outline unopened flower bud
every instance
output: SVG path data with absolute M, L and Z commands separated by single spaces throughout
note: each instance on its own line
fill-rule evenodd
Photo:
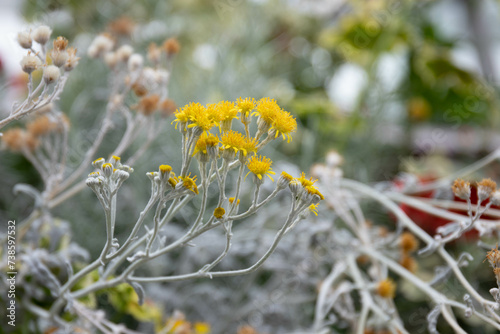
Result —
M 42 45 L 46 44 L 50 38 L 52 31 L 50 27 L 43 25 L 36 28 L 33 33 L 33 39 L 38 43 Z
M 17 38 L 18 42 L 22 48 L 29 49 L 32 47 L 32 42 L 31 33 L 28 31 L 18 32 L 18 36 Z
M 60 71 L 58 67 L 53 65 L 48 65 L 44 70 L 43 75 L 43 79 L 47 85 L 57 81 L 59 79 L 60 75 Z
M 157 172 L 147 172 L 146 175 L 151 181 L 154 181 L 155 177 L 159 175 L 158 174 Z
M 117 156 L 113 155 L 109 160 L 109 161 L 115 168 L 119 168 L 122 167 L 121 160 L 121 158 Z
M 159 168 L 159 175 L 161 180 L 168 180 L 170 177 L 172 169 L 172 167 L 168 165 L 160 165 Z
M 105 163 L 105 159 L 103 158 L 99 158 L 95 160 L 92 163 L 93 167 L 98 168 L 96 169 L 101 169 L 104 163 Z
M 104 176 L 109 177 L 112 175 L 113 171 L 113 165 L 110 163 L 106 163 L 102 165 L 102 169 Z

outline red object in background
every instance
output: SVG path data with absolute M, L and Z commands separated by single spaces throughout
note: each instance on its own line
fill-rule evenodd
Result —
M 410 206 L 406 204 L 400 204 L 400 208 L 418 225 L 425 231 L 432 236 L 435 235 L 438 227 L 448 224 L 452 221 L 439 217 L 433 215 Z M 476 185 L 471 185 L 471 202 L 474 210 L 478 200 L 477 193 Z M 464 234 L 466 239 L 477 239 L 478 235 L 478 231 L 474 229 Z M 421 193 L 415 197 L 429 198 L 434 198 L 434 193 L 432 190 L 428 192 Z M 463 215 L 465 221 L 468 219 L 466 211 L 454 210 L 450 210 L 448 211 Z M 435 180 L 430 178 L 425 179 L 423 178 L 418 181 L 422 184 L 428 183 Z M 481 219 L 492 220 L 498 219 L 490 216 L 489 216 L 486 213 L 481 216 Z M 454 196 L 453 202 L 459 202 L 466 203 L 466 201 Z M 483 206 L 487 204 L 489 200 L 482 201 Z M 395 185 L 397 186 L 402 184 L 396 180 Z M 498 209 L 498 206 L 492 206 L 492 208 Z

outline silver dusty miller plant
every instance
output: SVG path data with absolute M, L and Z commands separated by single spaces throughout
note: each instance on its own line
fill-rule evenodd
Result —
M 414 177 L 407 175 L 402 183 L 372 187 L 356 181 L 343 178 L 339 164 L 342 158 L 336 153 L 331 153 L 327 158 L 327 164 L 315 166 L 312 174 L 319 179 L 319 186 L 323 191 L 330 207 L 334 209 L 336 226 L 330 235 L 331 242 L 322 244 L 326 255 L 331 257 L 331 271 L 321 283 L 317 299 L 312 333 L 330 333 L 335 328 L 347 328 L 354 333 L 383 332 L 410 333 L 407 329 L 408 319 L 402 319 L 394 299 L 399 282 L 405 282 L 404 289 L 414 290 L 425 298 L 429 305 L 425 328 L 419 328 L 420 332 L 438 333 L 437 326 L 441 320 L 456 333 L 466 333 L 457 318 L 474 320 L 472 324 L 500 330 L 498 287 L 491 287 L 489 297 L 479 290 L 472 276 L 467 277 L 462 270 L 474 260 L 471 254 L 464 252 L 457 257 L 451 255 L 447 247 L 466 232 L 476 229 L 479 233 L 480 239 L 476 245 L 481 249 L 490 250 L 487 254 L 487 260 L 493 269 L 498 285 L 500 270 L 500 253 L 496 247 L 484 241 L 498 240 L 498 221 L 482 219 L 485 212 L 498 218 L 498 211 L 490 206 L 500 204 L 500 193 L 491 179 L 484 179 L 476 184 L 478 201 L 473 205 L 471 183 L 456 178 L 467 176 L 499 158 L 500 151 L 495 151 L 490 155 L 453 175 L 429 183 L 419 184 Z M 376 203 L 394 216 L 397 221 L 397 228 L 393 232 L 369 222 L 362 204 L 368 201 Z M 436 235 L 430 235 L 414 222 L 402 208 L 401 204 L 451 222 L 438 228 Z M 427 278 L 417 270 L 416 260 L 431 255 L 438 258 L 440 262 L 435 267 L 435 277 Z M 418 194 L 431 192 L 444 194 L 446 189 L 465 202 L 454 201 L 445 196 L 427 198 Z M 441 285 L 453 279 L 456 283 L 451 294 Z
M 111 92 L 102 124 L 78 168 L 71 170 L 66 163 L 70 123 L 52 102 L 61 94 L 67 67 L 77 65 L 76 50 L 66 48 L 68 40 L 58 37 L 50 54 L 53 65 L 42 64 L 39 60 L 40 54 L 29 55 L 20 63 L 29 75 L 28 98 L 3 121 L 3 125 L 27 115 L 33 117 L 26 125 L 26 129 L 12 128 L 4 132 L 2 142 L 4 148 L 22 153 L 35 167 L 45 184 L 41 192 L 28 185 L 17 185 L 14 191 L 27 193 L 36 200 L 35 209 L 29 217 L 18 224 L 18 230 L 27 233 L 17 237 L 18 270 L 22 279 L 17 283 L 28 287 L 19 304 L 36 318 L 34 326 L 52 327 L 64 333 L 84 329 L 109 333 L 130 333 L 134 331 L 108 321 L 101 311 L 91 309 L 79 300 L 101 290 L 127 283 L 133 287 L 141 304 L 145 294 L 142 284 L 181 281 L 196 278 L 214 278 L 248 274 L 258 269 L 273 253 L 281 240 L 298 222 L 316 210 L 323 197 L 311 179 L 302 174 L 296 178 L 284 172 L 276 180 L 274 189 L 264 196 L 260 190 L 267 176 L 274 183 L 271 159 L 257 153 L 271 141 L 281 138 L 289 142 L 297 126 L 295 119 L 272 99 L 241 98 L 233 102 L 224 101 L 206 105 L 191 103 L 176 111 L 174 123 L 182 139 L 180 154 L 182 165 L 177 175 L 169 165 L 160 165 L 157 171 L 147 173 L 151 186 L 150 198 L 131 226 L 127 237 L 122 240 L 114 235 L 116 226 L 123 223 L 123 218 L 117 219 L 117 203 L 119 192 L 133 172 L 132 164 L 144 153 L 163 125 L 163 119 L 174 111 L 173 102 L 167 98 L 169 73 L 173 55 L 179 51 L 179 45 L 174 39 L 167 40 L 162 46 L 150 45 L 147 57 L 153 66 L 147 67 L 143 56 L 135 53 L 130 45 L 117 46 L 113 38 L 105 34 L 95 38 L 88 50 L 88 56 L 103 59 L 113 72 Z M 94 192 L 104 212 L 101 228 L 106 234 L 106 241 L 99 256 L 88 263 L 89 254 L 73 243 L 61 249 L 61 237 L 48 249 L 41 249 L 42 242 L 35 232 L 47 228 L 51 237 L 59 228 L 51 214 L 51 209 L 66 201 L 86 186 Z M 245 269 L 216 270 L 230 252 L 233 238 L 232 225 L 253 215 L 287 188 L 289 193 L 288 213 L 272 241 L 257 261 Z M 225 239 L 223 252 L 193 272 L 170 273 L 166 267 L 164 276 L 141 276 L 141 267 L 155 259 L 190 246 L 212 229 L 222 229 Z M 199 212 L 182 235 L 173 241 L 167 240 L 169 225 L 194 198 L 200 198 Z M 91 163 L 105 136 L 112 127 L 116 115 L 125 118 L 126 128 L 120 141 L 108 159 L 98 158 Z M 44 73 L 40 88 L 32 89 L 31 72 L 43 68 Z M 131 144 L 147 129 L 147 140 L 134 151 L 130 152 Z M 32 32 L 19 34 L 19 44 L 27 48 Z M 243 189 L 251 189 L 250 204 L 240 204 Z M 84 182 L 79 181 L 90 165 L 95 169 Z M 133 93 L 139 101 L 129 106 L 126 98 Z M 34 32 L 43 31 L 50 36 L 50 28 L 38 27 Z M 119 156 L 126 151 L 131 158 L 123 162 Z M 50 93 L 45 88 L 54 83 L 56 88 Z M 74 320 L 68 322 L 65 312 L 72 314 Z M 45 56 L 45 40 L 39 52 Z M 215 205 L 211 205 L 211 194 L 215 196 Z M 48 288 L 50 296 L 40 293 Z M 8 258 L 5 252 L 2 257 L 5 264 Z

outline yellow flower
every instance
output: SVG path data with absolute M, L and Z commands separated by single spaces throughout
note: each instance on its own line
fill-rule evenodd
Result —
M 289 174 L 283 171 L 281 174 L 281 176 L 285 179 L 290 182 L 293 180 L 293 177 Z
M 203 133 L 198 140 L 195 146 L 195 151 L 194 149 L 193 155 L 198 154 L 196 153 L 201 152 L 203 154 L 208 154 L 207 148 L 216 146 L 219 142 L 218 136 L 214 136 L 209 133 Z
M 307 192 L 312 195 L 318 195 L 322 201 L 323 199 L 324 201 L 324 197 L 319 190 L 315 187 L 311 185 L 312 186 L 308 186 L 304 187 Z
M 296 179 L 302 184 L 302 185 L 304 188 L 310 186 L 312 186 L 317 180 L 318 179 L 314 180 L 313 181 L 312 177 L 308 180 L 307 178 L 306 180 L 305 174 L 306 173 L 302 172 L 300 177 Z
M 184 125 L 188 122 L 189 118 L 188 110 L 187 105 L 180 109 L 177 109 L 174 115 L 176 118 L 172 123 L 176 122 L 175 127 L 177 130 L 177 125 L 179 124 Z
M 295 118 L 288 112 L 281 110 L 275 115 L 274 120 L 272 124 L 271 129 L 275 130 L 276 132 L 275 138 L 277 138 L 280 133 L 284 139 L 282 140 L 287 140 L 288 143 L 292 140 L 291 133 L 296 131 L 297 125 Z
M 178 178 L 183 182 L 182 185 L 185 188 L 189 190 L 190 190 L 196 194 L 199 194 L 198 188 L 196 184 L 197 175 L 191 178 L 191 173 L 190 173 L 186 176 L 179 176 Z
M 239 132 L 235 131 L 232 130 L 225 133 L 221 136 L 221 141 L 223 150 L 232 149 L 236 153 L 243 148 L 243 147 L 245 143 L 245 136 Z M 245 154 L 246 156 L 246 151 Z
M 276 116 L 281 110 L 281 109 L 274 99 L 268 98 L 263 98 L 259 100 L 259 101 L 256 107 L 256 111 L 251 115 L 258 115 L 260 118 L 262 120 L 269 125 L 272 125 Z
M 314 213 L 317 217 L 318 215 L 317 207 L 319 206 L 319 202 L 318 204 L 312 204 L 308 207 L 311 212 Z
M 209 130 L 218 124 L 214 116 L 210 113 L 209 113 L 205 107 L 198 103 L 190 103 L 188 110 L 189 123 L 188 128 L 198 127 L 204 132 Z
M 220 123 L 220 130 L 223 132 L 228 132 L 231 128 L 233 118 L 237 118 L 238 111 L 235 107 L 234 102 L 222 101 L 214 105 L 217 112 L 217 119 Z
M 215 105 L 217 109 L 219 116 L 219 120 L 222 121 L 231 120 L 235 118 L 239 118 L 237 116 L 239 110 L 235 108 L 235 106 L 234 102 L 224 101 L 220 101 Z
M 211 326 L 207 323 L 202 322 L 198 322 L 194 324 L 194 329 L 195 333 L 193 334 L 209 334 L 211 330 L 210 327 Z
M 217 207 L 214 211 L 214 214 L 213 215 L 218 219 L 222 218 L 223 217 L 225 213 L 225 209 L 221 207 Z
M 256 101 L 252 98 L 248 98 L 242 99 L 241 97 L 237 99 L 237 104 L 236 108 L 241 115 L 241 120 L 243 124 L 248 123 L 250 122 L 246 119 L 250 116 L 250 112 L 255 108 Z
M 231 204 L 233 204 L 235 199 L 234 197 L 231 197 L 228 199 Z M 240 199 L 238 199 L 236 204 L 239 205 L 240 201 Z
M 266 175 L 273 181 L 274 181 L 272 177 L 269 175 L 273 175 L 276 173 L 271 170 L 272 161 L 268 158 L 264 156 L 254 156 L 248 161 L 247 166 L 250 171 L 246 174 L 248 175 L 251 172 L 255 175 L 261 180 L 264 175 Z
M 160 165 L 159 167 L 159 171 L 164 174 L 166 173 L 170 173 L 172 171 L 172 167 L 168 165 Z
M 168 180 L 168 182 L 172 188 L 175 188 L 178 182 L 178 179 L 175 177 L 170 177 Z
M 393 280 L 392 280 L 388 278 L 387 279 L 380 281 L 377 286 L 376 291 L 381 297 L 386 298 L 394 298 L 396 289 L 396 285 Z
M 244 138 L 244 142 L 242 144 L 240 149 L 243 153 L 244 157 L 245 156 L 252 153 L 256 153 L 257 151 L 257 145 L 258 143 L 256 138 L 250 138 L 245 136 Z
M 178 124 L 185 125 L 189 122 L 188 128 L 199 127 L 202 131 L 206 131 L 210 130 L 213 126 L 217 125 L 217 123 L 213 116 L 209 113 L 205 107 L 199 103 L 191 103 L 178 110 L 175 113 L 176 119 L 171 123 L 176 122 L 176 129 Z

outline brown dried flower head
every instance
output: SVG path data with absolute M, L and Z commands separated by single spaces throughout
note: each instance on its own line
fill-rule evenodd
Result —
M 57 37 L 53 42 L 53 49 L 57 51 L 65 51 L 68 44 L 68 40 L 65 38 L 61 36 Z
M 24 148 L 28 149 L 29 151 L 33 151 L 38 145 L 38 141 L 32 134 L 28 133 L 20 128 L 13 128 L 4 132 L 2 138 L 2 145 L 8 149 L 15 152 L 19 152 Z
M 496 183 L 490 179 L 488 178 L 489 179 L 484 179 L 479 182 L 478 181 L 477 188 L 479 202 L 481 202 L 490 197 L 490 196 L 496 189 Z
M 146 87 L 143 84 L 139 83 L 135 83 L 131 85 L 133 86 L 131 87 L 136 96 L 141 97 L 145 96 L 146 95 L 148 91 Z
M 147 56 L 150 61 L 155 64 L 157 64 L 160 62 L 161 58 L 161 48 L 160 48 L 155 44 L 157 43 L 150 43 L 148 48 L 148 52 Z
M 72 47 L 69 47 L 67 50 L 68 58 L 64 66 L 64 70 L 66 71 L 70 71 L 74 69 L 78 64 L 78 62 L 80 58 L 76 56 L 77 49 Z
M 493 249 L 487 253 L 486 258 L 490 264 L 492 268 L 499 268 L 500 266 L 500 252 L 498 249 L 498 245 Z
M 238 328 L 237 334 L 260 334 L 254 328 L 249 325 L 245 325 Z
M 160 99 L 158 95 L 156 94 L 151 94 L 153 95 L 146 96 L 142 98 L 141 99 L 137 108 L 139 112 L 147 116 L 151 115 L 157 108 L 158 107 L 159 99 Z
M 38 117 L 26 125 L 27 131 L 33 135 L 33 136 L 38 137 L 55 130 L 57 127 L 57 123 L 51 121 L 49 117 L 45 115 Z
M 131 18 L 124 16 L 123 16 L 109 23 L 108 27 L 107 27 L 109 32 L 115 35 L 124 36 L 131 36 L 135 28 L 135 24 Z
M 456 196 L 461 199 L 468 200 L 466 199 L 470 198 L 471 192 L 470 183 L 465 181 L 461 179 L 456 179 L 452 187 L 452 190 L 455 195 Z
M 180 50 L 180 45 L 177 39 L 175 38 L 169 38 L 163 43 L 163 47 L 166 53 L 169 55 L 177 54 Z
M 163 117 L 167 117 L 173 114 L 177 108 L 177 106 L 175 102 L 171 99 L 169 99 L 167 98 L 160 103 L 160 107 L 159 108 Z

